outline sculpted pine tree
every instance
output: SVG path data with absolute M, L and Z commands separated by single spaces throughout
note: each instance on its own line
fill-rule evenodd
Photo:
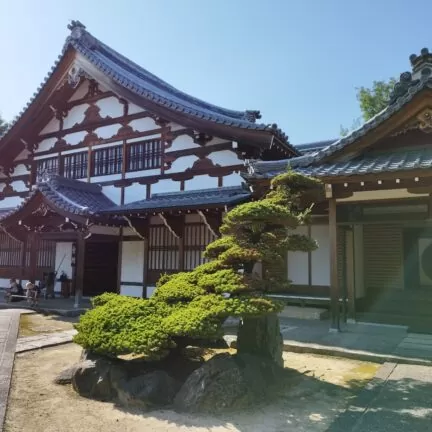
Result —
M 162 276 L 151 299 L 134 299 L 111 294 L 105 294 L 94 299 L 95 308 L 83 315 L 77 327 L 78 332 L 75 341 L 91 351 L 107 355 L 116 355 L 129 353 L 142 354 L 151 360 L 160 359 L 189 344 L 202 345 L 223 336 L 222 325 L 228 316 L 242 317 L 238 335 L 238 351 L 271 357 L 278 365 L 282 363 L 282 343 L 276 314 L 284 306 L 266 297 L 266 293 L 288 285 L 286 277 L 278 277 L 269 270 L 277 263 L 283 264 L 287 251 L 309 251 L 316 248 L 316 243 L 309 237 L 293 233 L 298 226 L 306 223 L 310 212 L 311 193 L 320 187 L 317 180 L 290 171 L 273 179 L 271 191 L 262 199 L 237 206 L 226 214 L 221 229 L 222 237 L 209 244 L 204 255 L 211 260 L 192 271 Z

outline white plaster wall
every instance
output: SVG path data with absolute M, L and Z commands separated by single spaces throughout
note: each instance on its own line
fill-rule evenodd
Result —
M 155 290 L 156 290 L 156 287 L 154 286 L 149 286 L 146 288 L 147 294 L 147 298 L 149 298 L 153 295 Z
M 110 181 L 119 180 L 121 179 L 121 174 L 112 174 L 108 175 L 96 176 L 90 178 L 90 182 L 93 183 L 97 183 Z
M 102 139 L 107 139 L 112 137 L 117 134 L 118 130 L 123 126 L 119 124 L 111 124 L 113 125 L 109 125 L 101 127 L 96 129 L 95 132 L 98 137 Z M 102 147 L 97 147 L 100 148 Z
M 240 174 L 236 173 L 233 173 L 229 175 L 223 177 L 223 184 L 222 182 L 223 187 L 236 186 L 237 186 L 241 185 L 244 181 Z
M 42 134 L 54 132 L 58 131 L 60 127 L 60 123 L 58 119 L 52 118 L 45 127 L 44 127 L 40 133 L 40 135 Z
M 18 181 L 14 181 L 11 183 L 11 187 L 12 187 L 14 191 L 18 192 L 22 192 L 30 190 L 29 189 L 26 185 L 24 181 L 20 180 Z
M 187 169 L 192 167 L 195 161 L 198 160 L 198 157 L 194 155 L 190 155 L 188 156 L 180 157 L 173 162 L 170 169 L 165 171 L 170 173 L 177 172 L 183 172 Z
M 330 260 L 329 237 L 329 229 L 328 225 L 311 225 L 311 237 L 317 241 L 319 248 L 311 253 L 312 284 L 313 285 L 319 285 L 330 286 Z
M 103 186 L 102 188 L 102 192 L 110 199 L 116 204 L 120 204 L 121 202 L 121 188 L 117 188 L 111 185 L 109 186 Z
M 64 139 L 68 145 L 72 145 L 70 146 L 76 145 L 83 141 L 88 132 L 84 131 L 80 131 L 78 132 L 77 132 L 65 135 Z
M 179 129 L 184 129 L 184 126 L 181 125 L 173 122 L 171 122 L 169 123 L 169 127 L 170 127 L 172 131 L 181 130 Z
M 74 125 L 82 123 L 85 117 L 85 113 L 87 109 L 88 109 L 90 105 L 88 104 L 81 104 L 83 105 L 78 105 L 73 107 L 68 113 L 68 115 L 64 118 L 63 123 L 63 129 L 68 129 L 74 126 Z
M 89 89 L 89 82 L 86 80 L 81 84 L 69 100 L 69 101 L 73 101 L 81 99 L 86 95 Z
M 0 183 L 0 192 L 3 191 L 4 187 L 5 189 L 6 184 L 4 183 Z
M 145 140 L 160 139 L 161 137 L 161 135 L 157 133 L 151 135 L 147 135 L 144 137 L 139 137 L 126 139 L 127 143 L 132 143 L 141 141 Z
M 187 135 L 181 135 L 174 139 L 171 146 L 167 149 L 167 153 L 174 151 L 189 149 L 196 148 L 200 147 L 200 145 L 196 143 L 193 142 L 193 138 Z
M 239 158 L 238 154 L 233 151 L 229 150 L 222 150 L 224 151 L 220 151 L 209 153 L 208 158 L 212 160 L 215 165 L 226 166 L 236 165 L 243 164 L 243 160 Z
M 120 294 L 123 295 L 128 296 L 141 298 L 143 290 L 142 286 L 135 286 L 121 285 L 120 288 Z
M 288 278 L 292 284 L 303 285 L 308 285 L 308 254 L 304 252 L 288 252 Z M 305 235 L 307 235 L 307 227 L 301 226 L 303 227 L 298 227 L 295 233 Z
M 125 173 L 125 178 L 132 178 L 148 176 L 160 175 L 161 173 L 161 168 L 157 168 L 153 169 L 140 171 L 128 172 Z
M 151 117 L 144 117 L 146 118 L 137 119 L 130 122 L 129 121 L 129 126 L 135 131 L 139 132 L 143 132 L 160 128 Z
M 26 167 L 24 164 L 17 164 L 12 175 L 12 177 L 15 176 L 25 175 L 30 173 L 30 172 Z
M 59 153 L 57 152 L 47 155 L 39 156 L 35 156 L 33 159 L 36 161 L 41 160 L 48 159 L 52 157 L 58 157 L 59 155 Z
M 105 144 L 101 144 L 97 145 L 98 146 L 93 149 L 97 149 L 97 150 L 105 148 L 114 147 L 121 145 L 122 145 L 122 141 L 116 141 L 114 142 L 113 142 Z M 117 129 L 120 126 L 118 125 L 112 125 Z M 109 138 L 113 135 L 109 135 L 108 138 Z M 116 134 L 116 131 L 113 133 Z M 111 126 L 107 126 L 108 128 Z M 99 128 L 102 129 L 104 128 Z
M 72 242 L 57 242 L 56 245 L 55 266 L 55 270 L 57 271 L 57 279 L 60 275 L 64 271 L 68 277 L 68 278 L 72 278 Z M 55 292 L 61 292 L 61 282 L 56 281 L 55 286 Z
M 138 297 L 142 297 L 142 286 L 125 286 L 124 283 L 127 282 L 143 283 L 144 259 L 144 241 L 127 241 L 122 243 L 121 275 L 121 288 L 120 293 L 124 295 L 129 295 Z
M 110 117 L 114 118 L 123 116 L 123 104 L 120 103 L 116 97 L 110 97 L 108 98 L 101 99 L 96 102 L 96 104 L 100 109 L 99 113 L 102 118 Z
M 146 186 L 138 183 L 135 183 L 125 188 L 124 200 L 125 204 L 132 202 L 146 199 Z
M 1 288 L 5 289 L 10 287 L 9 280 L 11 278 L 0 278 L 0 288 Z M 12 274 L 11 277 L 13 277 Z
M 1 209 L 8 208 L 14 208 L 20 205 L 24 199 L 19 197 L 7 197 L 2 200 L 0 200 L 0 207 Z
M 41 152 L 48 151 L 54 146 L 57 140 L 57 138 L 47 138 L 49 139 L 42 140 L 38 145 L 36 151 L 35 149 L 35 153 Z
M 173 179 L 162 179 L 164 180 L 160 180 L 156 183 L 151 185 L 151 195 L 158 193 L 173 192 L 181 191 L 180 190 L 180 182 L 172 180 Z
M 133 114 L 137 113 L 144 112 L 144 109 L 132 103 L 129 103 L 128 110 L 128 114 Z
M 193 190 L 213 188 L 217 188 L 218 186 L 218 178 L 216 177 L 211 177 L 207 175 L 200 175 L 194 177 L 190 180 L 185 181 L 185 190 L 188 191 Z

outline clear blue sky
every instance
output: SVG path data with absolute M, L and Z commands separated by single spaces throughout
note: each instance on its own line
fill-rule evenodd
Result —
M 39 85 L 57 57 L 68 33 L 66 26 L 71 19 L 81 20 L 93 34 L 120 52 L 180 89 L 210 102 L 233 109 L 261 109 L 263 121 L 280 125 L 295 144 L 339 136 L 340 125 L 350 126 L 353 119 L 360 115 L 355 95 L 355 87 L 370 85 L 374 79 L 387 79 L 409 69 L 408 56 L 426 46 L 432 48 L 432 2 L 427 0 L 408 2 L 389 0 L 158 0 L 76 0 L 70 1 L 48 0 L 0 0 L 0 35 L 2 53 L 0 65 L 0 111 L 6 120 L 12 119 L 23 107 Z

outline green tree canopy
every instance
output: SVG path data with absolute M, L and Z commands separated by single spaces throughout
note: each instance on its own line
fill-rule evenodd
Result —
M 363 87 L 356 88 L 356 95 L 362 115 L 361 118 L 354 119 L 352 126 L 348 128 L 341 126 L 340 131 L 341 136 L 345 136 L 351 131 L 360 127 L 362 123 L 367 121 L 387 107 L 389 102 L 390 97 L 397 79 L 391 78 L 387 81 L 374 81 L 371 88 Z
M 222 324 L 228 316 L 242 317 L 243 321 L 276 313 L 281 310 L 282 305 L 266 296 L 269 291 L 288 285 L 287 278 L 274 276 L 267 268 L 285 260 L 287 251 L 310 251 L 317 247 L 316 242 L 306 236 L 293 232 L 297 227 L 307 223 L 313 198 L 312 191 L 321 190 L 320 184 L 317 180 L 289 171 L 273 179 L 272 188 L 262 199 L 239 205 L 226 214 L 220 230 L 223 236 L 208 245 L 205 255 L 210 261 L 192 271 L 162 276 L 151 299 L 135 299 L 113 294 L 105 294 L 94 299 L 94 308 L 83 315 L 76 327 L 78 331 L 75 342 L 94 352 L 107 355 L 142 354 L 151 359 L 163 358 L 171 351 L 189 344 L 217 339 L 222 336 Z M 264 269 L 263 273 L 253 269 L 258 262 Z

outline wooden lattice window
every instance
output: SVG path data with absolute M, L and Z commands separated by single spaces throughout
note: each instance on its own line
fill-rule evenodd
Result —
M 21 266 L 21 257 L 22 243 L 12 238 L 4 233 L 0 233 L 0 267 L 17 267 Z
M 88 152 L 80 152 L 78 153 L 69 154 L 64 156 L 63 165 L 63 173 L 64 177 L 68 178 L 77 179 L 86 178 L 88 171 Z
M 151 226 L 149 234 L 149 250 L 148 273 L 147 284 L 154 284 L 159 279 L 160 275 L 166 273 L 170 274 L 179 271 L 179 241 L 168 229 L 165 225 L 159 225 L 157 226 Z
M 204 224 L 200 223 L 196 223 L 194 224 L 189 224 L 185 225 L 184 250 L 184 270 L 188 271 L 193 269 L 207 261 L 203 257 L 203 252 L 209 243 L 216 239 L 216 238 Z
M 128 158 L 126 170 L 129 171 L 138 171 L 159 168 L 162 163 L 162 147 L 161 140 L 147 140 L 129 144 L 128 151 Z
M 54 269 L 55 265 L 56 244 L 54 241 L 42 240 L 38 244 L 37 268 L 47 268 Z
M 54 174 L 58 174 L 59 172 L 59 161 L 58 157 L 50 157 L 52 158 L 40 159 L 42 160 L 37 160 L 37 174 L 45 173 Z
M 106 148 L 95 150 L 93 153 L 93 167 L 92 171 L 94 176 L 99 176 L 113 174 L 117 174 L 122 172 L 123 154 L 123 146 L 115 146 L 113 147 Z

